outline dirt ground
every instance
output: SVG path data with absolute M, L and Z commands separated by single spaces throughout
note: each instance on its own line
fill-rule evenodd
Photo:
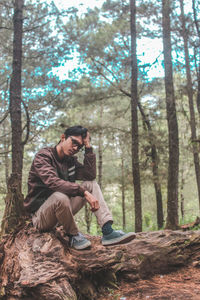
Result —
M 178 271 L 168 274 L 160 275 L 156 275 L 153 277 L 146 280 L 141 280 L 131 283 L 123 282 L 123 281 L 119 284 L 117 289 L 108 289 L 103 296 L 97 299 L 99 300 L 106 300 L 110 299 L 117 300 L 135 300 L 140 299 L 149 300 L 153 299 L 168 300 L 200 300 L 200 268 L 192 267 L 187 267 L 181 269 Z

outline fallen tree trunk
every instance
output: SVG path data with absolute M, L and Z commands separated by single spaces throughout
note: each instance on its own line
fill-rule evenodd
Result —
M 198 227 L 200 223 L 200 219 L 198 216 L 195 221 L 191 223 L 185 224 L 180 226 L 182 230 L 187 231 L 185 230 L 190 230 L 196 227 L 197 225 Z
M 0 299 L 12 300 L 16 299 L 33 300 L 35 299 L 48 300 L 98 299 L 98 294 L 105 285 L 116 285 L 118 279 L 123 278 L 123 280 L 132 281 L 142 278 L 146 278 L 154 274 L 159 273 L 163 274 L 192 263 L 196 265 L 200 265 L 200 231 L 186 231 L 188 232 L 166 230 L 162 231 L 143 233 L 137 233 L 136 239 L 127 244 L 109 247 L 105 247 L 101 245 L 100 237 L 94 237 L 88 236 L 92 243 L 92 247 L 90 250 L 78 251 L 69 248 L 62 236 L 62 231 L 51 232 L 47 233 L 40 233 L 29 224 L 17 233 L 3 238 L 0 245 Z

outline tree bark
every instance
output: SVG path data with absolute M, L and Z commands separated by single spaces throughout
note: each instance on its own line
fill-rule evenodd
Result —
M 135 231 L 137 232 L 142 231 L 142 207 L 141 190 L 140 178 L 139 155 L 139 150 L 138 115 L 137 111 L 138 103 L 138 89 L 137 85 L 138 71 L 137 63 L 136 44 L 136 5 L 135 0 L 130 0 L 130 6 L 131 18 L 130 22 L 131 36 L 131 109 L 132 143 L 132 167 L 133 179 L 134 191 L 135 213 Z
M 178 229 L 178 181 L 179 159 L 179 150 L 178 127 L 174 92 L 173 79 L 172 63 L 171 50 L 171 39 L 170 16 L 170 0 L 162 0 L 162 16 L 163 36 L 164 58 L 165 80 L 166 104 L 168 127 L 169 156 L 168 171 L 168 183 L 167 216 L 166 228 L 171 229 Z
M 108 286 L 116 286 L 117 281 L 121 278 L 125 281 L 135 281 L 141 278 L 147 278 L 157 274 L 164 274 L 192 263 L 198 267 L 200 264 L 200 231 L 172 231 L 168 230 L 153 232 L 140 233 L 136 234 L 136 239 L 127 244 L 109 247 L 105 247 L 101 245 L 100 237 L 94 237 L 88 236 L 92 243 L 91 250 L 77 251 L 69 248 L 67 240 L 62 240 L 62 234 L 58 235 L 56 232 L 40 233 L 29 224 L 18 232 L 14 234 L 5 236 L 0 245 L 0 283 L 1 299 L 11 300 L 34 300 L 38 299 L 47 300 L 67 300 L 86 299 L 98 299 L 98 295 L 103 287 Z

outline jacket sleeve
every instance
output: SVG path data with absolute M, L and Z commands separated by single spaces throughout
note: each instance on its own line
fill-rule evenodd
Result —
M 47 187 L 53 191 L 57 191 L 65 194 L 71 196 L 83 196 L 84 194 L 85 189 L 82 188 L 79 184 L 63 180 L 63 179 L 59 178 L 56 170 L 54 166 L 52 166 L 52 160 L 48 153 L 40 152 L 36 155 L 33 164 L 34 171 L 46 187 Z
M 83 164 L 77 161 L 77 157 L 75 162 L 76 168 L 76 179 L 79 180 L 88 180 L 90 181 L 95 179 L 96 177 L 96 156 L 93 152 L 92 146 L 91 148 L 86 148 L 85 150 L 85 154 Z

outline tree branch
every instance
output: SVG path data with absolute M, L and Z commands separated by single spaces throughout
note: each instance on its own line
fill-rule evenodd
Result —
M 6 154 L 11 153 L 11 150 L 7 150 L 9 151 L 1 152 L 0 151 L 0 156 L 4 156 Z
M 14 30 L 11 28 L 2 26 L 1 25 L 0 30 L 4 29 L 9 30 Z
M 5 118 L 6 119 L 8 115 L 10 110 L 7 110 L 4 115 L 2 119 L 0 120 L 0 124 L 4 122 Z
M 24 142 L 23 140 L 22 142 L 23 147 L 27 142 L 29 138 L 30 128 L 30 118 L 29 114 L 28 109 L 23 100 L 22 101 L 26 114 L 26 124 L 23 130 L 26 128 L 27 128 L 25 140 L 24 138 Z
M 192 0 L 192 4 L 194 19 L 195 25 L 199 39 L 200 39 L 200 30 L 198 24 L 197 16 L 195 4 L 195 0 Z

